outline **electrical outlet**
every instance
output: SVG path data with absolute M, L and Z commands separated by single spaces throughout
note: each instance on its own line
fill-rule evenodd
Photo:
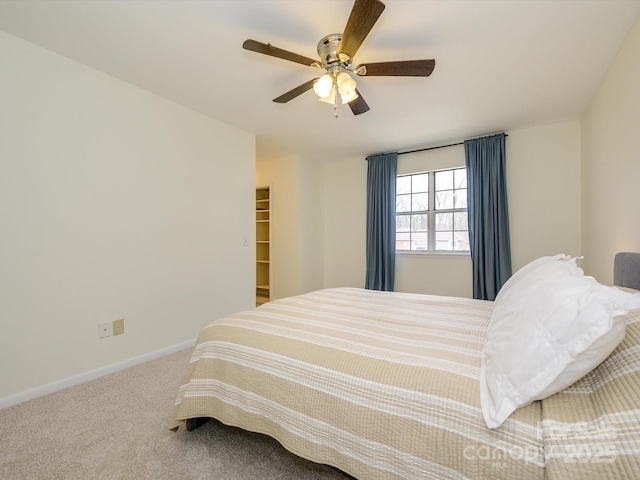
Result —
M 114 336 L 124 334 L 124 319 L 113 320 L 113 328 L 112 326 Z
M 102 322 L 104 323 L 99 323 L 99 338 L 104 338 L 108 337 L 112 335 L 112 327 L 110 322 Z

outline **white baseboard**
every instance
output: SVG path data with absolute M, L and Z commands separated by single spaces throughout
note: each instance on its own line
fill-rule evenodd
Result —
M 0 409 L 6 408 L 29 400 L 98 378 L 154 359 L 195 346 L 195 339 L 174 345 L 125 360 L 109 365 L 57 381 L 8 396 L 0 399 Z

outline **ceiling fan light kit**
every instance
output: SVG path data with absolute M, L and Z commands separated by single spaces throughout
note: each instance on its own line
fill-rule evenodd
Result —
M 277 103 L 286 103 L 312 88 L 320 100 L 333 105 L 337 117 L 337 98 L 339 94 L 343 104 L 348 104 L 355 116 L 369 111 L 369 107 L 358 90 L 353 74 L 360 76 L 403 76 L 426 77 L 432 74 L 436 60 L 418 60 L 371 63 L 352 67 L 353 58 L 386 6 L 379 0 L 355 0 L 352 10 L 343 33 L 336 33 L 325 36 L 318 43 L 317 50 L 320 61 L 310 58 L 250 39 L 243 43 L 244 49 L 298 63 L 323 70 L 327 72 L 317 78 L 309 81 L 272 100 Z
M 313 88 L 316 93 L 320 99 L 324 99 L 329 97 L 333 91 L 335 94 L 335 89 L 333 79 L 329 74 L 324 74 L 314 83 Z
M 356 99 L 359 96 L 356 92 L 356 83 L 354 79 L 346 72 L 342 72 L 337 75 L 336 80 L 337 86 L 344 105 Z

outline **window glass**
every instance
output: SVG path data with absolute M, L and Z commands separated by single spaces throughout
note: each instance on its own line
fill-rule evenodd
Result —
M 462 189 L 462 188 L 466 189 L 467 185 L 467 174 L 466 169 L 456 169 L 454 172 L 455 181 L 454 184 L 456 189 Z
M 401 176 L 397 178 L 396 189 L 396 195 L 405 194 L 411 194 L 411 176 Z
M 435 206 L 436 210 L 440 210 L 449 209 L 453 208 L 454 204 L 454 198 L 453 191 L 442 191 L 440 192 L 436 192 L 435 199 Z
M 411 196 L 410 194 L 408 195 L 397 195 L 396 198 L 396 212 L 410 212 L 411 210 Z
M 396 206 L 396 251 L 469 251 L 469 242 L 467 212 L 467 177 L 465 168 L 452 169 L 432 172 L 425 172 L 397 177 Z
M 455 230 L 468 230 L 468 217 L 467 212 L 455 212 L 454 215 L 454 226 Z
M 422 214 L 420 215 L 411 215 L 411 232 L 428 232 L 428 214 Z
M 454 182 L 453 183 L 454 177 L 454 170 L 443 171 L 435 172 L 435 181 L 436 191 L 449 190 L 453 188 Z
M 414 211 L 428 211 L 428 193 L 418 193 L 412 195 L 412 199 L 411 210 Z
M 412 179 L 412 193 L 423 192 L 428 192 L 429 188 L 428 189 L 429 183 L 429 177 L 428 173 L 426 174 L 419 174 L 410 176 Z

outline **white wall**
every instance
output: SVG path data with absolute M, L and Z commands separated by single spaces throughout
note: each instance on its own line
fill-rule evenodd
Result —
M 581 252 L 580 229 L 580 126 L 578 120 L 508 132 L 507 144 L 507 173 L 513 271 L 539 256 L 563 252 L 577 256 Z M 334 161 L 325 165 L 325 286 L 363 286 L 366 267 L 365 255 L 366 203 L 366 161 L 361 157 Z M 471 263 L 469 256 L 403 254 L 396 257 L 396 291 L 468 297 L 472 296 Z M 464 165 L 464 149 L 457 146 L 402 156 L 399 161 L 399 173 Z
M 300 159 L 300 209 L 299 216 L 300 233 L 299 237 L 300 265 L 300 281 L 299 292 L 303 293 L 313 291 L 324 287 L 324 199 L 323 166 L 321 162 L 307 159 Z
M 363 157 L 353 157 L 326 163 L 324 170 L 324 281 L 325 287 L 336 287 L 349 286 L 363 288 L 365 283 L 366 247 L 366 189 L 367 163 Z
M 513 271 L 515 271 L 537 257 L 562 253 L 579 256 L 582 250 L 580 230 L 581 220 L 580 192 L 581 182 L 580 122 L 577 120 L 511 131 L 506 141 L 507 151 L 507 174 Z
M 0 237 L 0 398 L 63 379 L 193 339 L 206 321 L 254 305 L 255 265 L 254 249 L 242 246 L 242 237 L 255 238 L 254 209 L 255 137 L 196 113 L 0 31 L 0 222 L 3 228 Z M 98 323 L 125 318 L 125 335 L 98 339 Z
M 640 251 L 640 141 L 640 19 L 633 27 L 582 118 L 583 180 L 582 196 L 583 210 L 582 233 L 585 259 L 583 263 L 585 272 L 608 284 L 613 282 L 613 259 L 616 252 L 623 251 Z
M 272 158 L 258 158 L 256 166 L 256 186 L 271 186 L 271 253 L 271 298 L 276 299 L 296 295 L 318 289 L 323 287 L 323 209 L 322 167 L 320 163 L 302 158 L 297 154 Z

